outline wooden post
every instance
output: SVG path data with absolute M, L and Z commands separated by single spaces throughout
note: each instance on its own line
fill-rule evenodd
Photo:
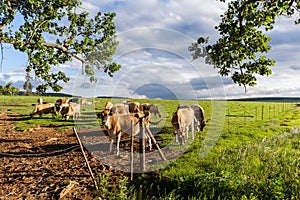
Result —
M 96 181 L 92 171 L 90 167 L 89 163 L 84 151 L 82 143 L 78 135 L 75 127 L 74 126 L 73 130 L 77 139 L 78 142 L 80 146 L 81 151 L 83 155 L 88 168 L 90 174 L 94 184 L 95 189 L 97 190 L 99 189 Z
M 142 130 L 140 140 L 140 156 L 141 170 L 143 173 L 146 169 L 144 168 L 146 168 L 145 165 L 145 131 L 144 122 L 144 118 L 142 118 L 142 126 L 141 124 Z
M 228 127 L 227 126 L 228 130 L 228 133 L 230 133 L 230 124 L 229 115 L 230 115 L 228 111 L 227 119 L 227 123 Z
M 259 120 L 258 119 L 258 107 L 256 105 L 256 116 L 255 121 Z
M 264 105 L 262 105 L 262 120 L 264 120 Z
M 130 158 L 130 178 L 131 182 L 133 180 L 134 166 L 134 121 L 132 120 L 131 126 L 132 130 L 131 135 L 131 146 L 130 151 L 131 149 Z
M 161 158 L 165 161 L 167 161 L 167 160 L 164 155 L 156 141 L 154 137 L 149 128 L 150 127 L 145 126 L 147 127 L 145 127 L 148 133 L 156 146 L 160 154 Z
M 244 106 L 244 125 L 246 125 L 246 108 Z

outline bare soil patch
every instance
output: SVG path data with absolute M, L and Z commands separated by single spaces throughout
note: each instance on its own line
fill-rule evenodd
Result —
M 13 122 L 17 120 L 22 120 L 22 116 L 14 115 L 9 115 L 5 112 L 1 110 L 0 115 L 0 199 L 41 199 L 93 199 L 98 195 L 94 188 L 93 182 L 91 178 L 83 156 L 81 152 L 77 141 L 72 129 L 64 130 L 57 130 L 52 127 L 43 127 L 39 126 L 22 131 L 16 131 Z M 86 151 L 92 170 L 96 176 L 97 173 L 110 173 L 112 178 L 121 174 L 120 172 L 114 171 L 103 165 Z

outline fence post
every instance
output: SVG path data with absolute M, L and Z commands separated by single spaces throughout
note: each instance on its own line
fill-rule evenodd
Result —
M 262 122 L 264 119 L 264 105 L 262 105 Z
M 133 180 L 134 168 L 134 122 L 132 119 L 131 124 L 131 131 L 132 129 L 131 137 L 131 141 L 130 156 L 130 178 L 131 182 Z
M 244 125 L 246 125 L 246 108 L 244 106 Z
M 228 131 L 229 134 L 230 132 L 230 122 L 229 117 L 230 113 L 228 111 L 227 117 Z
M 259 120 L 258 119 L 258 107 L 256 105 L 256 112 L 255 121 Z
M 144 172 L 146 167 L 145 166 L 145 133 L 144 118 L 142 118 L 142 126 L 141 124 L 142 129 L 140 141 L 140 153 L 141 157 L 140 158 L 141 165 L 140 167 L 142 168 L 140 168 L 142 172 Z

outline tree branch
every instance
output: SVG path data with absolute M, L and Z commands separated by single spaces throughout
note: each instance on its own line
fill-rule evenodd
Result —
M 30 36 L 26 42 L 27 44 L 30 43 L 30 42 L 34 36 L 36 32 L 44 23 L 48 21 L 49 20 L 45 19 L 41 21 L 40 21 L 35 28 L 31 36 Z
M 86 63 L 87 64 L 91 64 L 91 63 L 83 59 L 77 55 L 72 53 L 68 50 L 69 49 L 61 45 L 57 44 L 47 43 L 43 43 L 43 45 L 49 47 L 61 50 L 65 53 L 70 55 L 81 62 L 82 62 L 82 64 Z
M 93 64 L 87 61 L 75 54 L 69 51 L 69 49 L 64 46 L 60 45 L 61 44 L 46 43 L 42 43 L 43 46 L 44 44 L 44 46 L 56 49 L 58 49 L 64 52 L 65 53 L 70 55 L 82 63 L 82 70 L 84 73 L 84 64 Z M 3 42 L 4 43 L 5 43 L 13 45 L 18 43 L 19 42 L 11 41 L 6 41 L 2 39 L 0 39 L 1 47 Z M 23 45 L 26 46 L 30 48 L 33 45 L 28 44 Z

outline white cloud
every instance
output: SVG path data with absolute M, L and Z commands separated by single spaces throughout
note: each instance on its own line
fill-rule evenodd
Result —
M 268 77 L 258 77 L 258 85 L 254 87 L 249 87 L 246 95 L 243 88 L 226 81 L 231 79 L 225 79 L 224 86 L 216 70 L 211 66 L 204 64 L 202 59 L 191 62 L 191 55 L 187 50 L 188 46 L 200 36 L 210 36 L 212 42 L 218 38 L 218 33 L 214 28 L 220 21 L 220 15 L 226 10 L 227 4 L 214 0 L 181 0 L 151 0 L 147 1 L 125 0 L 112 0 L 100 1 L 84 0 L 81 10 L 91 11 L 92 15 L 99 11 L 103 12 L 110 11 L 117 13 L 115 21 L 117 28 L 118 39 L 120 43 L 115 56 L 115 61 L 121 64 L 122 68 L 112 78 L 101 72 L 96 72 L 99 79 L 98 84 L 90 84 L 86 76 L 81 75 L 81 64 L 77 61 L 54 67 L 52 71 L 62 70 L 71 77 L 71 82 L 63 84 L 64 92 L 84 96 L 109 96 L 114 95 L 141 98 L 146 97 L 146 92 L 141 94 L 135 93 L 138 89 L 148 84 L 159 84 L 181 97 L 192 97 L 196 96 L 208 98 L 213 97 L 238 97 L 299 95 L 299 90 L 300 81 L 298 71 L 300 61 L 299 56 L 300 50 L 299 26 L 294 26 L 294 19 L 280 18 L 275 25 L 273 31 L 267 32 L 273 39 L 271 44 L 274 49 L 268 53 L 269 57 L 276 60 L 276 65 L 273 69 L 273 74 Z M 5 54 L 3 74 L 0 74 L 1 80 L 6 82 L 11 81 L 16 82 L 24 79 L 24 71 L 27 59 L 23 54 L 17 54 L 9 49 L 9 53 Z M 15 57 L 22 58 L 18 63 Z M 205 80 L 209 90 L 205 89 Z M 191 81 L 198 78 L 198 82 Z

